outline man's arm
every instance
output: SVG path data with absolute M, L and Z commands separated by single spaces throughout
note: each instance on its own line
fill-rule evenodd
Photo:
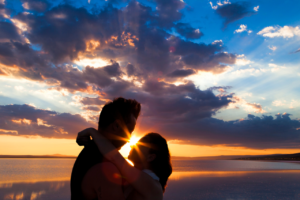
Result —
M 97 197 L 98 200 L 125 200 L 122 187 L 122 178 L 119 171 L 115 165 L 109 162 L 103 162 L 92 167 L 88 172 L 87 177 L 89 177 L 93 180 L 89 181 L 92 185 L 91 184 L 91 189 L 96 193 Z

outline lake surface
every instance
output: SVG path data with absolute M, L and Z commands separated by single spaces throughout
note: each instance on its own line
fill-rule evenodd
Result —
M 165 200 L 196 200 L 200 199 L 219 200 L 239 200 L 292 199 L 300 199 L 300 163 L 248 161 L 226 160 L 172 160 L 174 171 L 169 180 L 167 188 L 164 197 Z M 69 181 L 72 167 L 74 163 L 75 159 L 0 159 L 0 199 L 9 200 L 13 200 L 17 199 L 21 200 L 66 200 L 70 199 L 70 183 Z

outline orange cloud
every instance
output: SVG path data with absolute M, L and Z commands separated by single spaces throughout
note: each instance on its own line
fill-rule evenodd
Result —
M 27 119 L 23 118 L 25 119 L 21 119 L 15 120 L 16 119 L 10 120 L 13 122 L 19 124 L 25 124 L 30 125 L 32 121 L 28 119 Z
M 138 39 L 135 35 L 133 35 L 130 33 L 129 32 L 125 33 L 125 31 L 123 31 L 121 36 L 119 39 L 119 36 L 111 36 L 110 39 L 106 40 L 105 42 L 106 44 L 110 43 L 114 45 L 115 46 L 126 46 L 128 45 L 133 47 L 135 46 L 134 42 L 137 41 L 139 41 L 139 37 Z
M 10 130 L 0 129 L 0 133 L 11 134 L 16 134 L 17 136 L 18 132 L 19 131 L 14 130 Z

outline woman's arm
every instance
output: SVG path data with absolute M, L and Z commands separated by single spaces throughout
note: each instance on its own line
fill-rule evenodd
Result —
M 103 156 L 117 166 L 121 173 L 126 179 L 134 188 L 136 190 L 141 194 L 144 195 L 149 195 L 149 192 L 151 192 L 154 185 L 154 181 L 153 180 L 150 176 L 143 172 L 130 165 L 118 151 L 111 143 L 111 142 L 95 129 L 93 128 L 88 128 L 78 133 L 77 142 L 80 146 L 86 143 L 90 138 L 90 136 L 92 137 L 99 150 L 103 155 Z

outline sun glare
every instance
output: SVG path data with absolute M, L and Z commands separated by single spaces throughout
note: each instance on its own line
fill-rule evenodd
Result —
M 141 137 L 131 136 L 130 140 L 129 141 L 129 145 L 131 146 L 136 145 L 140 138 Z
M 134 135 L 132 135 L 129 141 L 120 149 L 120 153 L 121 153 L 123 157 L 127 158 L 131 149 L 131 148 L 134 144 L 135 146 L 136 144 L 139 140 L 141 138 Z

